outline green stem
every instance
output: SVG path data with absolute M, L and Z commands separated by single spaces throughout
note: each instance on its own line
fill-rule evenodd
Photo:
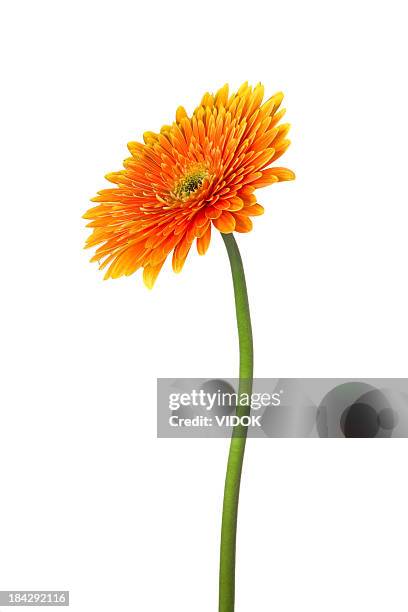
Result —
M 233 431 L 230 446 L 225 483 L 222 520 L 220 557 L 219 592 L 219 612 L 233 612 L 235 596 L 235 568 L 237 519 L 241 476 L 247 433 L 247 426 L 237 425 Z M 239 342 L 240 358 L 238 398 L 245 394 L 251 395 L 252 391 L 253 367 L 253 349 L 251 324 L 247 291 L 242 261 L 237 244 L 232 234 L 221 234 L 227 250 L 230 263 L 233 281 Z M 250 405 L 241 405 L 238 401 L 236 414 L 241 417 L 250 415 Z

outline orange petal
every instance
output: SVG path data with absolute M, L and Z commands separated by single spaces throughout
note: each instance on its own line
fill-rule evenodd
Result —
M 179 106 L 177 109 L 176 114 L 176 119 L 177 123 L 181 123 L 183 119 L 188 118 L 187 113 L 183 106 Z
M 143 273 L 143 280 L 147 288 L 152 289 L 154 285 L 158 275 L 163 265 L 164 261 L 159 264 L 154 266 L 149 264 L 144 268 Z
M 245 216 L 240 215 L 236 215 L 236 222 L 235 231 L 239 232 L 240 233 L 245 233 L 251 231 L 253 226 L 251 219 Z
M 191 247 L 192 242 L 187 235 L 181 241 L 176 247 L 173 253 L 172 264 L 173 270 L 177 273 L 181 272 L 188 254 Z
M 211 223 L 206 231 L 201 237 L 197 238 L 197 250 L 199 254 L 200 255 L 204 255 L 208 249 L 210 243 L 211 237 Z
M 207 206 L 205 210 L 206 217 L 209 219 L 215 219 L 219 218 L 223 211 L 220 209 L 216 208 L 213 206 Z
M 256 180 L 253 184 L 253 186 L 257 189 L 267 186 L 273 183 L 279 182 L 279 178 L 274 174 L 274 168 L 269 168 L 262 171 L 262 174 L 260 178 Z
M 240 190 L 240 197 L 243 196 L 248 196 L 252 194 L 255 190 L 255 187 L 252 185 L 244 185 Z
M 275 161 L 280 157 L 282 156 L 289 146 L 290 146 L 291 142 L 289 139 L 285 139 L 287 140 L 283 140 L 275 147 L 276 151 L 271 161 Z
M 145 133 L 144 131 L 143 137 L 145 144 L 152 144 L 157 141 L 158 137 L 159 136 L 155 133 L 151 131 L 146 131 Z
M 280 124 L 278 127 L 278 135 L 277 133 L 276 141 L 280 141 L 284 139 L 288 133 L 290 129 L 291 125 L 290 123 L 285 123 L 287 124 Z
M 278 92 L 264 103 L 261 107 L 261 116 L 263 117 L 268 116 L 274 114 L 279 107 L 282 101 L 284 96 L 282 92 Z
M 226 107 L 228 100 L 229 87 L 227 83 L 216 93 L 215 100 L 215 104 L 218 109 L 221 105 L 222 106 Z
M 131 154 L 135 157 L 139 154 L 142 153 L 144 146 L 142 143 L 140 143 L 132 141 L 133 142 L 129 142 L 127 146 Z
M 216 208 L 222 211 L 225 210 L 229 210 L 230 208 L 230 200 L 226 199 L 220 199 L 214 204 L 215 208 Z
M 248 116 L 251 116 L 254 111 L 259 107 L 263 99 L 264 93 L 264 87 L 260 82 L 255 88 L 251 96 L 251 100 L 249 108 L 247 112 Z
M 208 221 L 207 224 L 206 224 L 202 226 L 194 226 L 194 236 L 195 238 L 199 238 L 205 234 L 209 226 L 210 224 L 211 226 L 211 221 Z
M 205 208 L 201 208 L 196 214 L 194 218 L 195 225 L 198 226 L 202 226 L 206 224 L 208 220 L 206 214 L 206 210 Z
M 230 202 L 229 211 L 233 212 L 234 211 L 238 211 L 242 209 L 244 205 L 244 201 L 239 197 L 235 196 L 234 197 L 230 199 Z
M 279 181 L 288 181 L 296 179 L 295 174 L 292 170 L 282 167 L 275 167 L 270 169 L 273 170 L 273 174 L 277 177 Z
M 242 196 L 242 199 L 245 205 L 251 205 L 256 203 L 257 201 L 256 195 L 252 194 L 248 196 Z
M 236 223 L 235 222 L 235 218 L 232 214 L 227 211 L 223 211 L 221 215 L 218 219 L 214 219 L 213 222 L 216 228 L 223 233 L 230 233 L 234 231 Z
M 262 177 L 262 173 L 260 172 L 256 172 L 246 176 L 242 181 L 243 186 L 244 185 L 250 183 L 254 184 L 256 181 Z
M 246 209 L 246 214 L 249 216 L 258 216 L 264 214 L 264 208 L 262 205 L 258 204 L 254 204 L 252 205 Z

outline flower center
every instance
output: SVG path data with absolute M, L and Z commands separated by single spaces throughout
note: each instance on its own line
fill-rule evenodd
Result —
M 190 169 L 176 184 L 174 190 L 174 194 L 178 199 L 182 200 L 186 200 L 202 186 L 204 181 L 209 175 L 207 170 L 204 165 L 199 165 Z

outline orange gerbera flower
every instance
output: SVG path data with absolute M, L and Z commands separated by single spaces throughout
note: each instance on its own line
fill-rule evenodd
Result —
M 87 247 L 100 245 L 91 261 L 99 261 L 101 269 L 109 265 L 104 278 L 130 275 L 142 266 L 144 283 L 151 289 L 167 256 L 173 251 L 173 270 L 180 273 L 193 241 L 196 241 L 199 255 L 206 254 L 210 241 L 212 224 L 222 233 L 247 232 L 253 228 L 250 217 L 262 214 L 264 209 L 257 201 L 255 190 L 275 182 L 294 179 L 294 173 L 286 168 L 268 166 L 282 155 L 291 142 L 285 138 L 289 129 L 289 124 L 278 124 L 285 110 L 278 111 L 284 95 L 278 92 L 261 106 L 265 89 L 260 83 L 253 89 L 246 83 L 230 96 L 227 84 L 214 95 L 206 93 L 190 118 L 182 106 L 177 109 L 175 122 L 170 126 L 164 126 L 158 134 L 149 131 L 144 134 L 144 144 L 132 141 L 128 146 L 132 156 L 124 162 L 124 170 L 105 176 L 117 187 L 100 191 L 93 201 L 99 204 L 84 215 L 93 231 L 87 242 Z

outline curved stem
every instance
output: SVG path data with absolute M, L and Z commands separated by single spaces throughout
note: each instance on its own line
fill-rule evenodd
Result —
M 241 475 L 247 434 L 247 427 L 242 425 L 236 425 L 233 431 L 230 446 L 225 483 L 222 519 L 220 558 L 219 591 L 219 612 L 233 612 L 235 595 L 235 567 L 237 520 Z M 240 358 L 238 398 L 246 393 L 250 398 L 252 391 L 253 367 L 253 348 L 251 324 L 247 291 L 243 266 L 238 247 L 233 234 L 222 234 L 229 258 L 233 281 L 239 342 Z M 250 415 L 250 405 L 241 404 L 238 400 L 236 414 L 240 417 Z

